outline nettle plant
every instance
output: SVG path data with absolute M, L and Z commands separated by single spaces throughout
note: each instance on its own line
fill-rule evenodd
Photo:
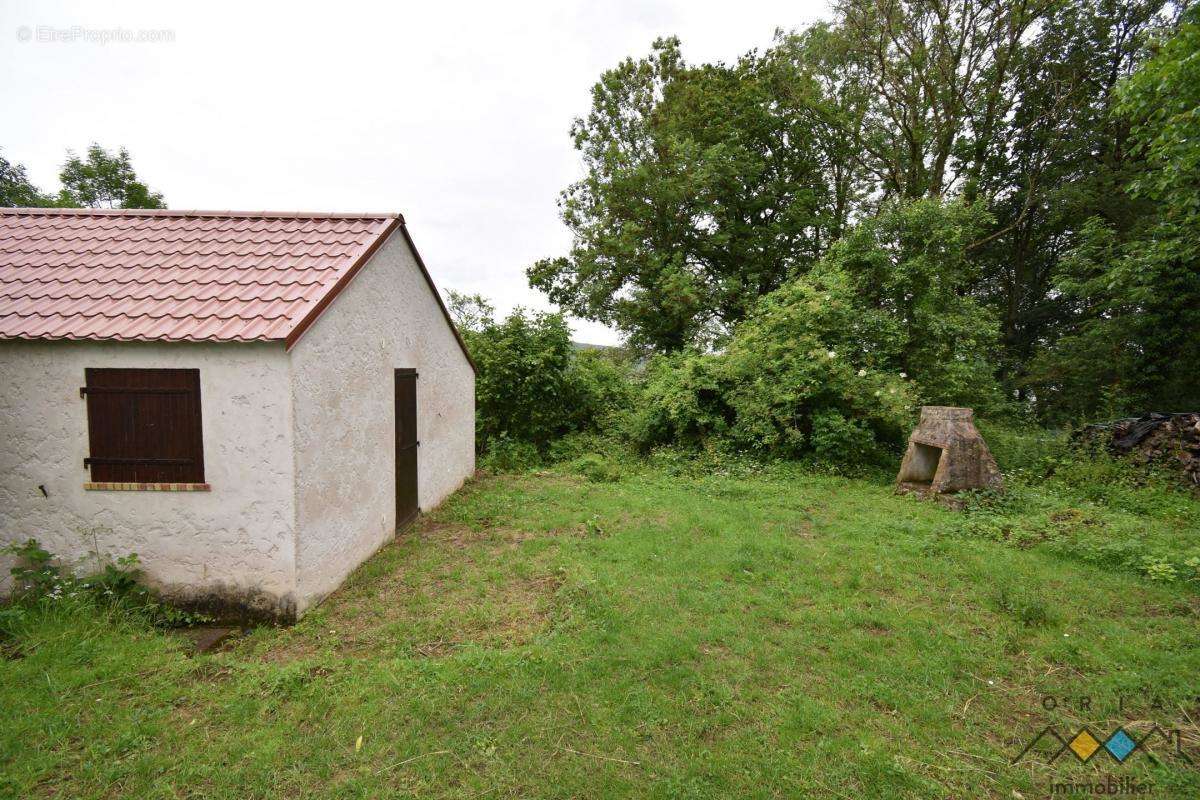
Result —
M 2 550 L 16 557 L 17 563 L 10 571 L 14 580 L 14 600 L 16 604 L 32 605 L 42 603 L 98 603 L 145 616 L 150 623 L 162 627 L 176 627 L 208 622 L 207 616 L 178 609 L 163 603 L 140 581 L 142 574 L 137 553 L 132 553 L 106 562 L 94 573 L 82 576 L 63 566 L 57 558 L 34 538 L 8 545 Z
M 17 565 L 10 570 L 14 579 L 17 598 L 25 601 L 56 600 L 88 594 L 97 594 L 108 597 L 125 597 L 143 593 L 148 596 L 149 591 L 139 584 L 140 569 L 137 555 L 132 553 L 105 564 L 97 573 L 82 577 L 56 563 L 57 558 L 34 538 L 10 545 L 6 551 L 17 557 Z

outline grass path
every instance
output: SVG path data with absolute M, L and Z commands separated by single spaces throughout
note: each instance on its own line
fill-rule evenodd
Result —
M 228 651 L 188 658 L 173 637 L 112 623 L 56 614 L 15 644 L 20 656 L 0 662 L 0 754 L 4 762 L 0 791 L 16 797 L 384 797 L 809 797 L 852 798 L 1045 797 L 1051 781 L 1128 776 L 1154 785 L 1154 797 L 1200 797 L 1200 603 L 1194 590 L 1091 567 L 1044 551 L 947 536 L 954 512 L 892 494 L 883 484 L 818 476 L 785 479 L 677 478 L 651 470 L 610 485 L 556 472 L 481 479 L 361 568 L 341 591 L 291 629 L 260 629 Z M 1174 758 L 1164 743 L 1119 765 L 1101 754 L 1087 765 L 1010 760 L 1047 723 L 1072 732 L 1085 723 L 1102 738 L 1120 723 L 1137 732 L 1153 722 L 1179 730 L 1197 765 Z

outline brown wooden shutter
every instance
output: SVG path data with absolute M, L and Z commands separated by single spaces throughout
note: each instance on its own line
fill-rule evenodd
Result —
M 89 368 L 85 371 L 90 455 L 84 462 L 91 470 L 92 480 L 98 482 L 204 483 L 199 369 L 139 369 Z

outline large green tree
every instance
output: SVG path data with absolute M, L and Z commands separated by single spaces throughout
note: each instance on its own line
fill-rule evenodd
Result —
M 1153 210 L 1153 202 L 1132 196 L 1126 189 L 1142 163 L 1131 145 L 1128 120 L 1113 114 L 1116 87 L 1146 56 L 1148 39 L 1163 24 L 1161 0 L 1076 0 L 1051 7 L 1016 69 L 1015 102 L 996 146 L 989 151 L 978 171 L 978 195 L 985 199 L 997 222 L 972 253 L 980 265 L 979 295 L 995 310 L 1000 326 L 999 371 L 1006 388 L 1018 398 L 1028 396 L 1030 360 L 1054 342 L 1073 312 L 1056 285 L 1064 257 L 1078 242 L 1088 219 L 1098 216 L 1115 228 L 1127 231 Z
M 121 147 L 114 155 L 94 142 L 88 149 L 84 159 L 70 152 L 59 176 L 63 187 L 59 196 L 59 204 L 66 206 L 101 208 L 160 209 L 166 207 L 162 194 L 153 191 L 137 177 L 127 150 Z
M 993 222 L 981 203 L 923 199 L 891 202 L 876 216 L 863 221 L 834 246 L 826 259 L 853 278 L 859 306 L 894 319 L 900 340 L 896 354 L 885 363 L 890 368 L 907 373 L 917 382 L 919 398 L 925 403 L 991 406 L 999 400 L 993 375 L 996 338 L 995 315 L 969 292 L 979 281 L 979 264 L 970 257 L 970 247 Z
M 1192 62 L 1195 10 L 1178 21 L 1179 5 L 1163 0 L 837 0 L 833 21 L 779 37 L 770 49 L 731 64 L 687 65 L 675 40 L 659 41 L 651 57 L 609 70 L 594 89 L 592 113 L 573 128 L 587 173 L 562 196 L 563 217 L 576 237 L 571 253 L 530 267 L 531 282 L 575 314 L 615 325 L 639 345 L 662 351 L 725 348 L 758 299 L 808 272 L 840 239 L 865 254 L 847 272 L 871 276 L 861 287 L 870 307 L 891 307 L 903 322 L 908 343 L 945 341 L 948 329 L 988 357 L 955 364 L 943 383 L 962 401 L 992 397 L 995 384 L 1048 417 L 1192 402 L 1182 364 L 1195 364 L 1190 333 L 1196 233 L 1188 212 L 1196 172 Z M 972 236 L 940 251 L 937 236 L 920 245 L 926 232 L 952 230 Z M 914 371 L 932 373 L 939 356 L 906 353 Z M 924 281 L 954 290 L 912 292 Z M 934 223 L 933 216 L 962 218 L 949 227 Z
M 855 156 L 872 179 L 878 197 L 941 197 L 975 180 L 985 155 L 997 146 L 998 133 L 1014 102 L 1016 70 L 1024 55 L 1026 35 L 1050 6 L 1052 0 L 839 0 L 835 4 L 838 37 L 845 65 L 868 90 L 866 115 L 857 130 L 847 132 L 856 142 Z
M 562 213 L 576 240 L 569 256 L 540 261 L 528 270 L 531 283 L 576 315 L 616 325 L 636 344 L 662 350 L 717 343 L 744 317 L 756 299 L 810 268 L 855 216 L 869 215 L 891 198 L 941 197 L 964 191 L 973 199 L 987 155 L 999 151 L 1029 33 L 1050 0 L 841 0 L 834 22 L 780 37 L 766 53 L 748 55 L 734 64 L 686 65 L 674 39 L 657 42 L 650 58 L 626 61 L 603 75 L 593 90 L 593 109 L 572 131 L 586 168 L 585 177 L 562 194 Z
M 1177 30 L 1156 42 L 1156 53 L 1118 86 L 1116 115 L 1128 128 L 1129 149 L 1140 162 L 1128 192 L 1152 210 L 1129 220 L 1100 213 L 1090 219 L 1059 270 L 1057 285 L 1070 311 L 1061 338 L 1035 360 L 1032 379 L 1042 401 L 1061 416 L 1078 417 L 1103 412 L 1114 414 L 1154 409 L 1179 410 L 1200 407 L 1200 384 L 1195 375 L 1200 359 L 1200 183 L 1200 10 L 1194 7 L 1186 12 Z
M 732 65 L 689 66 L 682 60 L 677 39 L 658 40 L 649 58 L 624 61 L 594 85 L 592 111 L 574 124 L 572 135 L 587 168 L 585 177 L 564 191 L 560 203 L 563 219 L 576 238 L 569 256 L 542 260 L 529 269 L 530 282 L 577 316 L 616 325 L 636 344 L 664 351 L 719 339 L 748 312 L 755 300 L 811 266 L 841 230 L 849 210 L 847 198 L 830 182 L 824 145 L 832 139 L 820 88 L 798 61 L 782 50 L 763 58 L 752 53 Z
M 52 199 L 42 194 L 39 189 L 29 181 L 24 165 L 11 162 L 0 155 L 0 207 L 32 207 L 53 205 Z
M 69 151 L 59 176 L 62 187 L 57 196 L 41 192 L 28 178 L 23 165 L 10 162 L 0 155 L 0 207 L 64 207 L 148 209 L 166 208 L 162 195 L 153 191 L 137 177 L 127 150 L 121 147 L 114 155 L 94 142 L 88 149 L 86 157 L 81 158 Z

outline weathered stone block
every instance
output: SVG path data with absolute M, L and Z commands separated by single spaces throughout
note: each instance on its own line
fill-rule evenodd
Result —
M 973 421 L 973 409 L 964 408 L 927 406 L 922 408 L 920 421 L 910 436 L 908 446 L 897 477 L 897 491 L 901 493 L 918 493 L 924 495 L 944 495 L 974 489 L 1002 489 L 1002 478 L 996 463 Z

